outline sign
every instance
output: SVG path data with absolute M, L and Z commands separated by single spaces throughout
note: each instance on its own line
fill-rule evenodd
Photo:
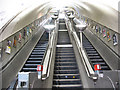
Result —
M 113 37 L 113 44 L 114 46 L 118 44 L 117 34 L 113 34 L 112 39 Z
M 37 65 L 37 71 L 43 71 L 43 65 Z
M 100 64 L 96 64 L 95 66 L 94 64 L 94 69 L 95 71 L 100 70 L 101 70 L 101 68 Z

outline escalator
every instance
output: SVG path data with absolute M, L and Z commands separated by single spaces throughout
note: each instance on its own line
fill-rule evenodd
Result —
M 91 64 L 94 69 L 94 65 L 99 64 L 100 64 L 101 68 L 100 72 L 103 73 L 101 72 L 108 70 L 112 70 L 110 68 L 101 56 L 91 43 L 84 34 L 83 37 L 83 46 L 85 49 Z
M 83 87 L 82 84 L 79 71 L 76 60 L 72 44 L 71 43 L 68 32 L 66 28 L 62 28 L 67 26 L 63 26 L 64 21 L 60 21 L 61 23 L 59 24 L 63 23 L 61 24 L 63 25 L 59 25 L 58 38 L 58 40 L 56 48 L 55 66 L 54 67 L 53 83 L 53 88 L 51 89 L 62 89 L 66 88 L 66 89 L 70 88 L 69 89 L 73 88 L 74 89 L 78 88 L 78 89 Z
M 38 42 L 34 48 L 32 52 L 28 58 L 21 71 L 22 72 L 33 72 L 37 71 L 37 65 L 40 65 L 43 59 L 44 54 L 46 50 L 48 42 L 48 39 L 46 39 L 46 33 L 45 31 L 41 38 Z

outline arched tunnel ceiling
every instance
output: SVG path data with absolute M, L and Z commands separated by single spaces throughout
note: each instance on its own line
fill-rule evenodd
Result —
M 116 31 L 117 33 L 118 31 L 118 10 L 117 12 L 118 8 L 118 2 L 119 0 L 114 1 L 114 2 L 113 4 L 113 0 L 78 0 L 70 1 L 67 0 L 63 1 L 57 2 L 59 4 L 54 3 L 53 6 L 54 4 L 57 8 L 61 8 L 63 6 L 67 6 L 75 9 L 77 13 L 78 13 L 91 19 L 107 27 Z M 62 3 L 64 4 L 62 4 L 61 6 L 61 2 Z M 66 2 L 64 3 L 63 2 Z M 67 3 L 68 2 L 70 3 Z M 59 5 L 60 4 L 60 7 Z
M 107 3 L 107 4 L 101 2 L 99 1 L 103 1 L 103 0 L 73 0 L 75 1 L 71 0 L 53 0 L 55 1 L 49 0 L 45 0 L 44 4 L 45 5 L 41 6 L 43 3 L 44 2 L 40 3 L 39 3 L 35 6 L 31 8 L 31 7 L 25 10 L 17 16 L 15 20 L 13 20 L 9 26 L 7 26 L 11 28 L 6 28 L 0 37 L 0 39 L 1 39 L 2 36 L 2 40 L 0 40 L 0 41 L 2 41 L 3 40 L 21 28 L 22 28 L 26 25 L 38 18 L 42 15 L 46 14 L 50 8 L 62 9 L 60 8 L 67 6 L 71 9 L 72 8 L 78 13 L 87 17 L 95 21 L 112 29 L 116 31 L 117 33 L 118 31 L 118 12 L 116 6 L 118 6 L 118 1 L 120 0 L 104 0 L 104 1 L 108 1 L 109 2 L 113 1 L 114 3 L 115 4 L 111 5 Z M 12 29 L 10 25 L 14 23 L 16 23 Z M 10 33 L 4 34 L 9 31 L 8 30 L 10 31 L 8 32 Z M 24 23 L 22 22 L 25 21 Z

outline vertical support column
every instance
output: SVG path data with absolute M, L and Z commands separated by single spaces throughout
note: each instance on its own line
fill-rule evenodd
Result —
M 81 45 L 81 49 L 83 49 L 83 45 L 82 36 L 82 31 L 80 31 L 80 39 Z

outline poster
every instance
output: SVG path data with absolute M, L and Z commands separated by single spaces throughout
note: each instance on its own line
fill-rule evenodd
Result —
M 107 40 L 110 41 L 111 40 L 111 36 L 109 31 L 107 31 Z
M 7 42 L 7 46 L 11 46 L 12 43 L 9 39 Z
M 106 30 L 107 29 L 103 28 L 103 36 L 105 39 L 106 35 Z
M 100 26 L 99 29 L 99 33 L 102 34 L 102 30 Z
M 22 35 L 20 31 L 19 34 L 18 42 L 21 43 L 21 39 Z
M 17 44 L 17 37 L 15 36 L 13 40 L 13 47 L 16 48 Z
M 24 28 L 23 35 L 24 40 L 26 36 L 26 30 Z
M 113 37 L 113 44 L 114 46 L 118 44 L 117 34 L 113 34 L 112 39 Z
M 8 54 L 12 53 L 11 52 L 11 47 L 9 46 L 7 46 L 5 52 Z
M 27 36 L 29 36 L 29 27 L 27 27 Z
M 98 25 L 95 26 L 96 32 L 97 34 L 98 31 Z
M 29 30 L 30 34 L 32 33 L 32 29 L 30 27 L 30 32 Z

